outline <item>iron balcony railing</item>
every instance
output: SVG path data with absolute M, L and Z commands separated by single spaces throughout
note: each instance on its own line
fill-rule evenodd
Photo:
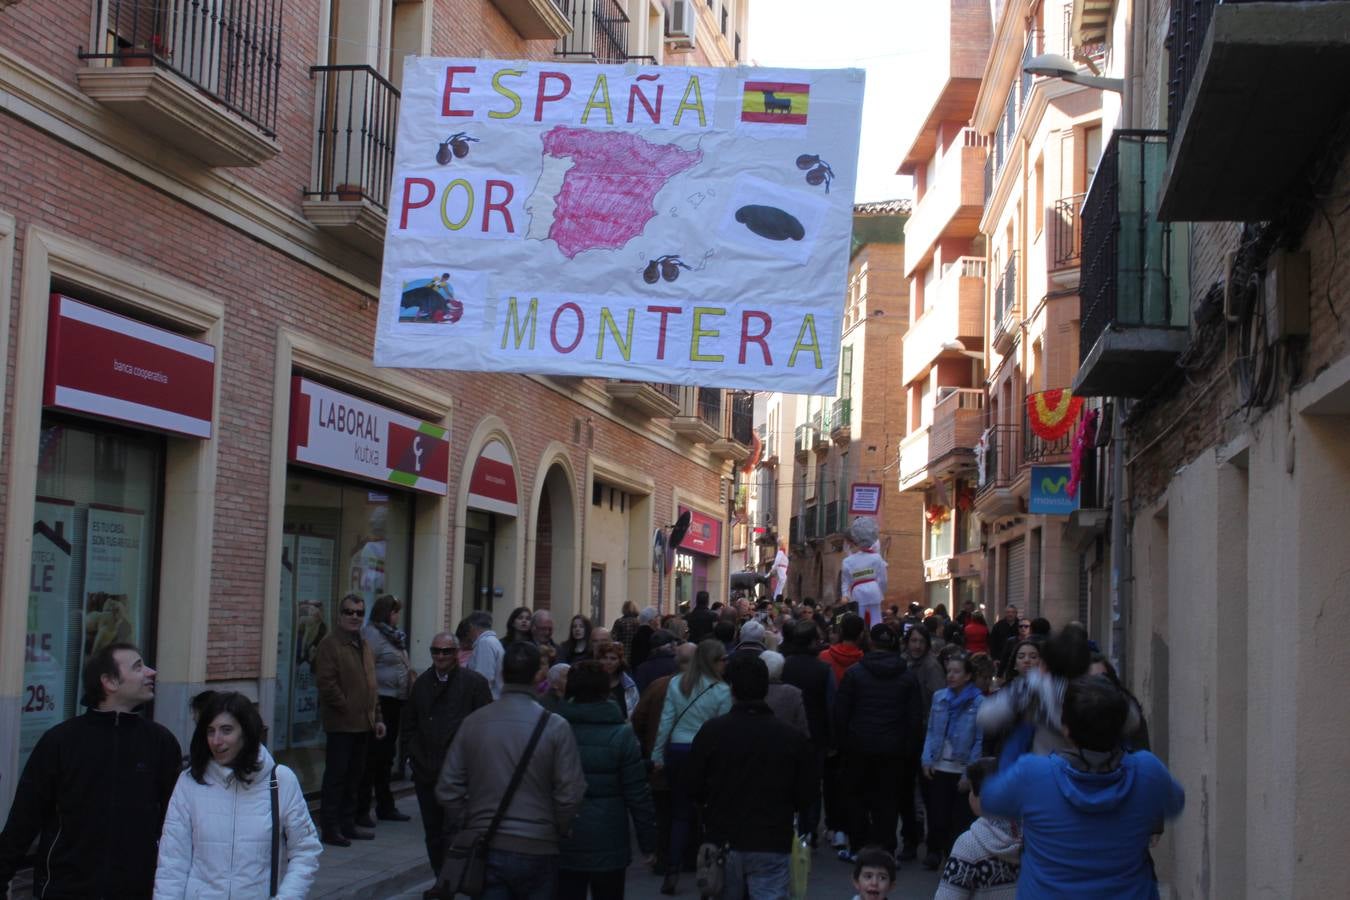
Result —
M 1186 327 L 1188 311 L 1172 302 L 1166 262 L 1170 232 L 1168 225 L 1156 219 L 1156 201 L 1168 153 L 1165 132 L 1150 130 L 1116 130 L 1105 149 L 1082 208 L 1082 249 L 1080 285 L 1080 364 L 1085 361 L 1101 334 L 1110 326 Z
M 1018 105 L 1019 111 L 1024 110 L 1029 95 L 1035 79 L 1034 75 L 1026 71 L 1033 58 L 1044 52 L 1044 35 L 1042 31 L 1035 29 L 1028 31 L 1021 60 L 1019 64 L 1020 80 L 1019 84 Z
M 994 308 L 994 322 L 995 328 L 1006 322 L 1016 311 L 1017 289 L 1017 274 L 1018 252 L 1013 250 L 1004 266 L 999 282 L 995 285 L 993 294 Z
M 697 390 L 697 412 L 700 419 L 711 426 L 720 430 L 721 424 L 721 389 L 700 387 Z
M 151 65 L 174 72 L 204 94 L 255 127 L 268 137 L 275 137 L 284 0 L 238 0 L 211 2 L 196 0 L 97 0 L 95 28 L 103 43 L 78 54 L 83 60 L 103 60 L 116 65 Z
M 1081 220 L 1079 212 L 1086 195 L 1081 193 L 1054 201 L 1051 223 L 1052 232 L 1051 245 L 1053 268 L 1058 269 L 1074 268 L 1080 264 L 1081 254 Z
M 650 386 L 676 403 L 680 403 L 682 387 L 677 384 L 653 382 Z
M 804 532 L 803 537 L 806 540 L 811 540 L 820 536 L 820 526 L 818 510 L 813 506 L 805 511 L 803 515 Z
M 1030 425 L 1030 418 L 1024 405 L 1023 410 L 1023 461 L 1029 464 L 1049 461 L 1062 462 L 1068 457 L 1072 441 L 1073 429 L 1059 440 L 1048 441 L 1035 434 Z
M 572 0 L 560 6 L 571 23 L 572 32 L 559 43 L 556 55 L 605 64 L 617 64 L 627 61 L 629 17 L 617 0 Z
M 754 399 L 753 394 L 746 392 L 737 392 L 731 395 L 730 414 L 730 435 L 732 439 L 743 445 L 748 446 L 752 444 L 754 431 L 753 418 Z
M 828 423 L 824 421 L 823 410 L 818 410 L 811 416 L 810 423 L 811 430 L 810 437 L 813 443 L 820 439 L 822 432 L 822 423 L 828 428 Z
M 724 36 L 728 36 L 728 29 L 729 11 L 726 5 L 723 5 L 721 9 L 721 32 Z
M 1203 43 L 1211 21 L 1216 0 L 1173 0 L 1170 26 L 1167 41 L 1169 71 L 1168 84 L 1168 122 L 1167 135 L 1169 142 L 1173 139 L 1196 71 Z
M 387 211 L 392 173 L 400 98 L 399 90 L 371 67 L 362 65 L 311 66 L 310 75 L 318 81 L 315 142 L 310 185 L 304 193 L 308 197 L 329 200 L 367 200 Z
M 987 429 L 984 435 L 983 465 L 979 470 L 982 475 L 982 479 L 979 485 L 979 492 L 994 488 L 1008 488 L 1016 476 L 1020 463 L 1018 456 L 1018 433 L 1019 429 L 1017 425 L 995 425 Z
M 831 425 L 834 430 L 850 427 L 851 421 L 851 398 L 839 398 L 834 401 L 832 405 L 831 420 Z

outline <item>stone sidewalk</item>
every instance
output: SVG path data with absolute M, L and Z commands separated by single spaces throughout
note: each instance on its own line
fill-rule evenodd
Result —
M 372 900 L 420 900 L 423 891 L 432 886 L 421 824 L 414 797 L 406 796 L 399 799 L 399 809 L 414 816 L 410 822 L 377 822 L 375 841 L 355 842 L 349 849 L 324 845 L 319 874 L 310 896 L 314 898 L 368 898 Z M 832 851 L 821 848 L 813 856 L 809 896 L 813 900 L 847 900 L 854 896 L 850 881 L 851 866 L 836 859 Z M 938 874 L 924 870 L 916 863 L 908 863 L 898 872 L 897 883 L 890 893 L 891 900 L 932 897 L 938 882 Z M 662 900 L 659 891 L 662 879 L 635 862 L 628 874 L 625 893 L 627 900 Z M 697 900 L 693 873 L 682 874 L 677 896 L 686 900 Z

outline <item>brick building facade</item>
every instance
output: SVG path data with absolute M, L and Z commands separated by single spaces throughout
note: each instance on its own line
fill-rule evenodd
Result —
M 0 796 L 11 793 L 22 760 L 41 729 L 77 711 L 76 683 L 82 655 L 109 633 L 137 641 L 160 672 L 155 718 L 187 738 L 186 698 L 208 684 L 256 696 L 280 744 L 313 723 L 302 686 L 304 645 L 332 622 L 334 600 L 349 590 L 400 595 L 414 662 L 423 667 L 430 638 L 474 608 L 488 609 L 502 628 L 510 608 L 551 606 L 561 638 L 574 612 L 612 621 L 626 599 L 672 607 L 678 592 L 704 587 L 724 597 L 727 528 L 698 556 L 689 580 L 653 569 L 652 535 L 685 510 L 726 523 L 732 462 L 748 453 L 749 412 L 741 429 L 726 392 L 589 379 L 377 369 L 370 363 L 386 188 L 369 167 L 345 185 L 334 176 L 340 154 L 315 134 L 347 125 L 333 99 L 357 96 L 337 72 L 355 72 L 366 86 L 396 94 L 403 53 L 553 60 L 569 27 L 559 4 L 452 0 L 388 6 L 340 0 L 327 4 L 260 3 L 231 15 L 273 18 L 220 23 L 220 46 L 261 34 L 231 74 L 191 36 L 189 5 L 26 1 L 0 9 L 0 153 L 0 347 L 4 348 L 3 602 L 0 606 L 0 731 L 23 737 L 0 746 Z M 131 414 L 114 423 L 51 404 L 45 372 L 57 359 L 48 342 L 53 295 L 66 296 L 170 344 L 183 338 L 215 360 L 208 438 L 166 434 Z M 406 416 L 449 434 L 449 477 L 444 492 L 410 490 L 293 460 L 298 376 L 376 415 Z M 662 52 L 663 6 L 634 0 L 627 20 L 656 26 L 644 47 Z M 40 597 L 29 567 L 59 556 L 59 591 Z M 133 533 L 119 553 L 95 549 L 85 537 L 105 526 Z M 701 51 L 700 64 L 727 65 L 732 41 L 718 37 Z M 308 786 L 318 780 L 314 762 L 296 758 Z M 602 528 L 617 529 L 618 540 L 591 539 Z M 745 1 L 731 20 L 744 30 Z M 663 61 L 693 63 L 685 51 Z

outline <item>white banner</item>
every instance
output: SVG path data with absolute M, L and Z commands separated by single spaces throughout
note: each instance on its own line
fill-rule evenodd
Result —
M 860 70 L 721 69 L 567 65 L 541 62 L 412 58 L 405 65 L 374 359 L 381 366 L 566 374 L 831 395 L 835 387 L 841 316 L 845 297 L 863 86 Z

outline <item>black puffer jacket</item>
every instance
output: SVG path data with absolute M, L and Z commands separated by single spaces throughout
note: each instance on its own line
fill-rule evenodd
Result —
M 866 654 L 860 663 L 849 669 L 837 691 L 833 710 L 839 749 L 870 754 L 917 756 L 921 750 L 925 734 L 920 690 L 914 675 L 907 671 L 905 659 L 901 654 L 889 651 L 874 651 Z
M 828 710 L 833 699 L 834 687 L 830 665 L 819 659 L 813 648 L 799 649 L 795 647 L 785 649 L 785 662 L 781 681 L 801 690 L 809 728 L 812 746 L 820 750 L 828 748 L 831 737 L 831 724 Z
M 181 768 L 181 747 L 168 728 L 135 714 L 92 711 L 54 726 L 39 739 L 18 782 L 15 799 L 0 839 L 0 896 L 4 894 L 35 836 L 40 838 L 34 864 L 33 893 L 40 898 L 149 898 L 152 894 L 160 834 L 166 810 Z

